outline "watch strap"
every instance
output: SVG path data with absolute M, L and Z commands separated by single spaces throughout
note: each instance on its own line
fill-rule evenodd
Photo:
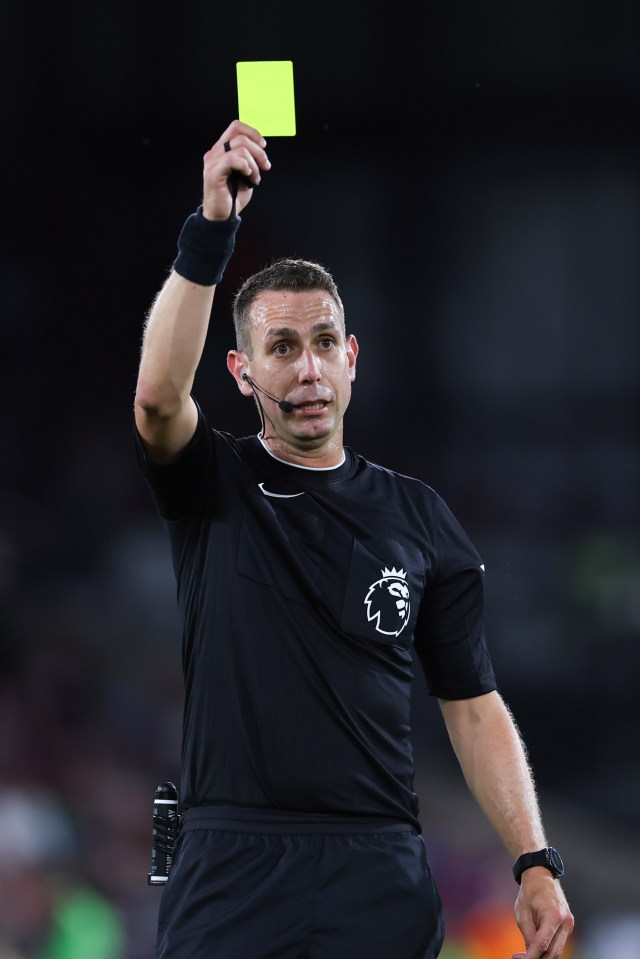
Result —
M 537 866 L 541 866 L 549 870 L 554 878 L 560 878 L 564 873 L 564 865 L 560 856 L 555 847 L 547 847 L 538 851 L 525 853 L 519 857 L 514 863 L 512 868 L 515 881 L 520 885 L 522 873 L 528 869 Z

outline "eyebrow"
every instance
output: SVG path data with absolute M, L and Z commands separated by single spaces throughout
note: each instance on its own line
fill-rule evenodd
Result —
M 265 334 L 265 340 L 277 338 L 290 338 L 294 339 L 299 337 L 299 333 L 296 329 L 287 327 L 281 327 L 276 329 L 270 330 Z M 318 333 L 326 331 L 339 331 L 338 325 L 332 321 L 319 321 L 312 326 L 311 333 Z

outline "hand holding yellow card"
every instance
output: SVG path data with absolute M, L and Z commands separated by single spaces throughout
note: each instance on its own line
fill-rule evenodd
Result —
M 236 63 L 238 97 L 239 119 L 258 130 L 264 137 L 283 136 L 294 136 L 296 132 L 293 68 L 292 61 L 242 61 Z

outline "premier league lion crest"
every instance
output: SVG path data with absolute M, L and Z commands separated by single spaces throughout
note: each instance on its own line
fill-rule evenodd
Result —
M 381 570 L 382 578 L 372 584 L 369 589 L 364 601 L 367 611 L 367 617 L 369 621 L 374 622 L 376 631 L 384 635 L 397 637 L 405 627 L 410 618 L 410 594 L 406 579 L 406 572 L 402 569 L 396 570 L 394 566 L 390 569 L 386 568 Z

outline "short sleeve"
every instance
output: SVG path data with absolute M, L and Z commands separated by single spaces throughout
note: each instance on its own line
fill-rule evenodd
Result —
M 444 501 L 437 497 L 434 566 L 429 577 L 421 605 L 415 632 L 415 649 L 423 668 L 429 693 L 443 699 L 464 699 L 496 690 L 496 681 L 486 641 L 484 626 L 484 567 L 481 559 L 467 535 Z
M 198 422 L 194 435 L 188 444 L 173 461 L 167 464 L 154 463 L 148 456 L 137 428 L 133 427 L 136 458 L 159 514 L 164 520 L 173 521 L 183 519 L 197 511 L 207 490 L 211 488 L 214 456 L 213 441 L 202 412 L 198 406 Z

